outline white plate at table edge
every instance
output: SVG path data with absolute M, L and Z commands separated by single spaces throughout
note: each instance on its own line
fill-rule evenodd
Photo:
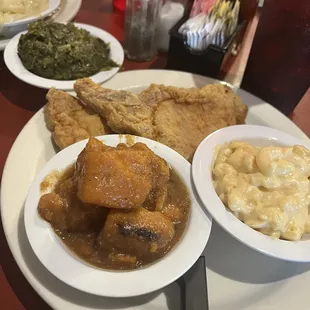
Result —
M 50 139 L 50 135 L 45 126 L 43 112 L 41 108 L 25 126 L 15 141 L 10 152 L 3 172 L 1 188 L 1 214 L 4 231 L 11 251 L 15 260 L 23 273 L 36 292 L 52 307 L 57 310 L 91 310 L 106 302 L 110 310 L 110 302 L 116 310 L 115 302 L 91 295 L 89 296 L 68 286 L 64 285 L 49 273 L 36 261 L 31 262 L 35 257 L 26 239 L 19 240 L 24 229 L 20 222 L 22 217 L 24 200 L 27 194 L 29 186 L 37 172 L 49 158 L 53 155 L 54 149 Z M 219 81 L 208 78 L 183 72 L 160 70 L 139 70 L 120 73 L 103 85 L 115 89 L 133 89 L 140 90 L 151 83 L 155 83 L 183 87 L 201 86 Z M 262 100 L 242 90 L 238 90 L 244 101 L 251 105 L 247 123 L 270 126 L 278 129 L 309 142 L 308 138 L 299 128 L 280 112 Z M 219 295 L 222 302 L 222 285 L 228 281 L 224 276 L 212 272 L 213 281 L 217 281 L 217 290 L 213 283 L 212 290 L 220 291 L 216 296 L 209 293 L 210 306 L 212 310 L 212 302 Z M 301 304 L 309 299 L 306 293 L 302 298 L 300 294 L 295 302 Z M 134 302 L 124 301 L 125 304 L 144 304 L 145 300 L 134 299 Z M 285 305 L 285 298 L 275 299 L 273 304 L 279 303 Z M 23 158 L 28 158 L 28 164 L 22 164 L 19 154 L 23 154 Z M 251 285 L 243 284 L 242 291 L 246 289 L 251 292 Z M 142 305 L 139 309 L 148 309 L 148 307 Z M 20 193 L 14 192 L 17 187 Z M 239 282 L 228 282 L 235 283 L 239 287 Z M 292 294 L 291 299 L 298 295 Z M 161 309 L 166 309 L 165 303 Z M 15 184 L 14 190 L 10 185 Z M 26 141 L 31 137 L 33 141 Z M 276 125 L 272 120 L 277 120 Z M 120 304 L 120 309 L 125 305 Z M 231 299 L 226 302 L 232 303 Z M 151 304 L 150 309 L 154 309 Z M 301 280 L 300 285 L 303 285 Z
M 27 31 L 15 35 L 7 45 L 4 52 L 4 60 L 7 67 L 11 73 L 21 80 L 28 84 L 41 88 L 48 89 L 54 87 L 60 90 L 73 90 L 74 86 L 75 80 L 65 80 L 63 81 L 44 78 L 32 73 L 25 68 L 20 59 L 17 52 L 18 44 L 21 35 L 26 33 Z M 110 44 L 110 58 L 121 66 L 108 70 L 99 72 L 89 77 L 97 83 L 103 83 L 115 75 L 119 71 L 124 59 L 124 51 L 119 41 L 109 33 L 97 27 L 90 25 L 79 23 L 73 23 L 79 28 L 89 31 L 91 35 L 99 38 L 105 42 Z
M 63 0 L 65 1 L 62 8 L 55 15 L 55 19 L 54 17 L 50 18 L 55 22 L 59 22 L 63 23 L 70 22 L 76 15 L 80 9 L 82 4 L 82 0 Z M 0 39 L 0 51 L 3 51 L 11 39 Z

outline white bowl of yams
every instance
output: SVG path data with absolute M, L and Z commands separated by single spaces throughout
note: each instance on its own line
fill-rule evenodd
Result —
M 212 217 L 230 234 L 244 244 L 264 254 L 284 260 L 300 262 L 310 262 L 310 155 L 310 143 L 298 139 L 285 133 L 268 127 L 249 125 L 238 125 L 221 129 L 213 133 L 204 139 L 197 149 L 193 159 L 192 170 L 194 184 L 204 205 Z
M 53 275 L 74 288 L 97 295 L 115 297 L 136 296 L 157 290 L 173 282 L 185 273 L 198 259 L 205 247 L 211 230 L 211 219 L 198 203 L 193 193 L 191 182 L 191 166 L 181 155 L 160 143 L 144 138 L 121 135 L 107 135 L 79 142 L 66 148 L 54 156 L 43 168 L 34 179 L 25 202 L 24 221 L 27 235 L 33 251 L 41 262 Z

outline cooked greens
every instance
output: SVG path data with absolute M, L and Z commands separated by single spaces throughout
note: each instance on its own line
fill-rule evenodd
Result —
M 72 80 L 93 75 L 101 71 L 105 71 L 118 66 L 110 57 L 110 49 L 109 44 L 96 37 L 91 36 L 89 32 L 83 29 L 78 28 L 73 24 L 63 24 L 44 21 L 38 21 L 28 25 L 28 32 L 22 35 L 19 41 L 18 48 L 18 54 L 25 68 L 35 74 L 49 79 L 64 80 Z

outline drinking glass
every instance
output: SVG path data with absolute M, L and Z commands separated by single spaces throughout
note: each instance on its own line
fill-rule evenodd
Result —
M 124 37 L 124 48 L 127 58 L 136 61 L 150 61 L 156 56 L 157 52 L 156 32 L 157 24 L 157 20 L 160 4 L 161 6 L 161 0 L 126 0 L 125 20 Z

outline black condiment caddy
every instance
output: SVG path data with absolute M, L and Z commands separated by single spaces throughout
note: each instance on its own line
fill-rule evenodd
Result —
M 168 57 L 166 69 L 189 72 L 206 76 L 217 78 L 219 75 L 223 67 L 234 55 L 241 43 L 244 35 L 247 22 L 246 20 L 240 20 L 235 31 L 231 37 L 222 48 L 212 44 L 208 46 L 206 50 L 202 51 L 195 51 L 188 46 L 186 42 L 186 36 L 178 32 L 181 25 L 185 23 L 189 16 L 191 10 L 188 10 L 184 17 L 171 28 L 169 32 L 170 36 L 170 41 L 168 53 Z

